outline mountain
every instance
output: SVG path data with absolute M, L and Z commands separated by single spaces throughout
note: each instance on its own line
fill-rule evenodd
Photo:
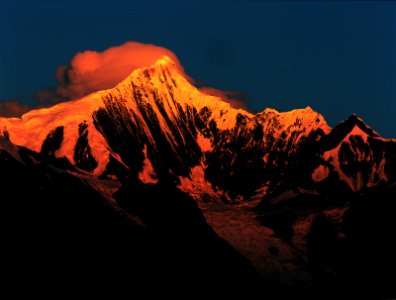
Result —
M 180 184 L 180 188 L 197 198 L 208 197 L 232 202 L 248 199 L 256 194 L 270 191 L 287 179 L 298 185 L 315 190 L 322 186 L 330 179 L 337 179 L 354 191 L 395 181 L 395 141 L 383 139 L 355 116 L 351 116 L 348 120 L 332 129 L 327 124 L 322 116 L 309 107 L 282 113 L 268 108 L 255 116 L 241 109 L 235 109 L 222 99 L 202 93 L 181 76 L 170 59 L 165 56 L 150 67 L 136 70 L 113 89 L 97 92 L 80 99 L 29 112 L 20 118 L 0 119 L 1 133 L 15 145 L 25 147 L 49 159 L 64 158 L 80 172 L 103 178 L 114 178 L 116 168 L 124 168 L 144 182 L 156 183 L 159 178 L 173 176 Z
M 20 118 L 0 118 L 0 158 L 3 192 L 6 199 L 5 220 L 14 227 L 16 217 L 22 225 L 18 235 L 28 241 L 34 231 L 26 230 L 32 224 L 36 224 L 42 249 L 52 237 L 45 226 L 57 227 L 59 239 L 73 246 L 81 243 L 89 254 L 97 246 L 102 249 L 101 256 L 114 256 L 122 248 L 119 264 L 137 265 L 139 274 L 147 267 L 146 278 L 160 269 L 176 268 L 180 273 L 174 280 L 183 280 L 185 273 L 198 280 L 200 272 L 214 281 L 221 279 L 249 284 L 249 289 L 266 287 L 268 296 L 281 299 L 299 295 L 316 298 L 318 290 L 322 292 L 335 286 L 345 288 L 352 294 L 358 285 L 345 286 L 345 276 L 356 275 L 354 269 L 359 262 L 346 263 L 363 244 L 364 216 L 369 215 L 372 222 L 370 239 L 391 249 L 386 238 L 379 238 L 373 230 L 390 237 L 396 229 L 391 220 L 395 210 L 393 202 L 396 180 L 396 140 L 383 138 L 355 115 L 331 129 L 321 115 L 309 107 L 282 113 L 268 108 L 257 114 L 234 108 L 225 100 L 203 93 L 182 76 L 168 57 L 164 57 L 151 66 L 135 70 L 114 88 L 96 92 L 79 99 L 28 112 Z M 358 276 L 363 283 L 372 279 L 370 273 L 379 271 L 369 263 L 380 257 L 383 263 L 396 268 L 393 252 L 387 249 L 382 255 L 375 247 L 368 246 L 374 254 L 365 251 L 368 268 Z M 373 291 L 380 285 L 385 296 L 393 295 L 389 278 L 366 287 Z M 86 257 L 77 251 L 73 257 L 80 262 Z M 100 245 L 116 244 L 110 251 Z M 83 239 L 88 236 L 95 237 L 92 243 Z M 112 260 L 100 259 L 112 267 Z M 62 247 L 57 247 L 55 253 L 62 254 Z M 170 258 L 174 265 L 163 263 Z M 361 296 L 368 292 L 362 288 Z M 70 218 L 77 220 L 71 225 Z M 325 296 L 331 299 L 334 293 Z M 161 250 L 155 254 L 153 248 Z M 10 234 L 10 244 L 14 237 Z

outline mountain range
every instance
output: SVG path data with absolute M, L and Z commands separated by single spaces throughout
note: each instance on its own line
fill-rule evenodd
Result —
M 261 292 L 268 299 L 290 299 L 296 295 L 311 299 L 332 299 L 341 293 L 346 297 L 369 297 L 373 299 L 384 299 L 396 296 L 394 287 L 396 263 L 392 238 L 396 232 L 395 216 L 396 174 L 396 139 L 384 139 L 355 114 L 331 129 L 323 116 L 310 107 L 283 112 L 268 108 L 257 114 L 234 108 L 224 99 L 203 93 L 181 74 L 170 59 L 164 56 L 153 65 L 135 70 L 114 88 L 93 93 L 82 98 L 31 111 L 18 118 L 0 118 L 0 161 L 4 220 L 7 227 L 5 257 L 13 257 L 9 272 L 31 270 L 48 265 L 48 273 L 64 273 L 76 269 L 76 278 L 80 278 L 84 272 L 100 280 L 111 272 L 118 283 L 125 280 L 131 288 L 141 282 L 163 283 L 169 279 L 202 288 L 204 277 L 206 285 L 231 292 L 234 282 L 245 291 Z M 119 274 L 119 269 L 131 269 L 128 280 Z M 61 259 L 65 254 L 72 261 Z M 173 292 L 172 285 L 166 287 Z

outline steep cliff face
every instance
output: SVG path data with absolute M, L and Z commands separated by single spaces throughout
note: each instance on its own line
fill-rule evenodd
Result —
M 309 107 L 282 113 L 272 109 L 253 115 L 241 109 L 235 109 L 222 99 L 204 94 L 194 87 L 179 73 L 171 60 L 165 56 L 152 66 L 136 70 L 113 89 L 97 92 L 80 99 L 29 112 L 20 118 L 0 119 L 0 128 L 2 135 L 15 145 L 24 147 L 41 154 L 44 159 L 64 158 L 80 172 L 103 178 L 121 178 L 125 172 L 145 182 L 154 183 L 161 179 L 172 180 L 183 190 L 198 199 L 220 199 L 227 202 L 244 200 L 265 195 L 285 184 L 289 184 L 311 190 L 326 189 L 326 181 L 336 181 L 353 191 L 386 183 L 395 180 L 395 141 L 382 138 L 354 116 L 332 130 L 321 115 Z

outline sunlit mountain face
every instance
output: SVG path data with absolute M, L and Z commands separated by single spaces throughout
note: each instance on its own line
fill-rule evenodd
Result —
M 164 293 L 180 292 L 176 286 L 182 283 L 202 291 L 210 288 L 227 293 L 239 288 L 247 294 L 254 291 L 264 299 L 290 299 L 300 297 L 311 299 L 336 299 L 374 296 L 370 299 L 384 299 L 396 296 L 395 281 L 395 247 L 392 240 L 396 232 L 395 216 L 396 208 L 396 140 L 383 138 L 355 115 L 331 129 L 323 116 L 309 107 L 283 112 L 268 108 L 257 114 L 234 108 L 224 99 L 206 94 L 192 85 L 191 81 L 167 55 L 150 66 L 138 68 L 113 88 L 94 92 L 84 97 L 26 113 L 20 118 L 0 118 L 0 157 L 3 209 L 5 225 L 16 229 L 5 237 L 5 252 L 16 259 L 6 269 L 34 276 L 34 268 L 44 268 L 49 275 L 72 272 L 74 277 L 82 280 L 86 273 L 100 282 L 110 276 L 112 281 L 124 281 L 128 289 L 141 288 L 141 282 L 154 284 L 172 282 Z M 121 269 L 129 272 L 124 277 Z

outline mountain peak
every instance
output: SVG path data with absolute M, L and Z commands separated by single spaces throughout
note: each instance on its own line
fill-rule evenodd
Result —
M 149 80 L 156 75 L 161 77 L 162 81 L 164 81 L 164 76 L 168 75 L 172 77 L 177 76 L 176 74 L 183 77 L 187 77 L 182 71 L 178 69 L 175 63 L 168 56 L 164 55 L 153 64 L 149 66 L 144 67 L 133 70 L 131 74 L 121 81 L 115 88 L 125 85 L 130 85 L 130 82 L 133 82 L 137 80 L 142 76 Z
M 348 117 L 348 119 L 338 125 L 333 129 L 335 130 L 339 130 L 338 128 L 342 129 L 344 131 L 350 132 L 356 127 L 357 127 L 363 132 L 369 136 L 374 137 L 381 137 L 380 134 L 375 131 L 363 121 L 363 119 L 358 116 L 356 116 L 358 115 L 354 113 Z
M 164 55 L 153 64 L 143 69 L 146 69 L 150 71 L 160 71 L 166 69 L 171 72 L 177 72 L 179 71 L 178 68 L 173 60 L 169 57 L 165 55 Z M 183 74 L 182 74 L 183 76 L 185 75 Z
M 47 159 L 66 158 L 69 163 L 82 172 L 96 176 L 112 176 L 115 166 L 123 166 L 145 181 L 155 181 L 171 173 L 179 177 L 186 191 L 200 194 L 204 192 L 217 197 L 222 193 L 232 192 L 231 197 L 250 197 L 252 192 L 258 188 L 278 184 L 266 174 L 279 173 L 274 177 L 281 178 L 300 157 L 301 152 L 307 151 L 307 156 L 311 155 L 310 148 L 326 151 L 338 149 L 323 157 L 332 157 L 332 153 L 338 154 L 339 145 L 358 136 L 362 137 L 365 146 L 369 136 L 379 139 L 379 135 L 354 114 L 331 130 L 323 116 L 310 107 L 283 112 L 268 108 L 255 116 L 241 109 L 235 109 L 224 99 L 206 94 L 194 86 L 181 68 L 168 57 L 164 55 L 152 65 L 135 70 L 114 88 L 96 92 L 79 99 L 61 103 L 51 107 L 31 111 L 20 118 L 0 119 L 0 133 L 16 146 L 25 147 Z M 239 179 L 242 183 L 239 187 L 236 183 Z
M 259 119 L 268 120 L 274 119 L 282 125 L 284 129 L 291 128 L 298 128 L 315 129 L 320 128 L 325 134 L 330 133 L 331 129 L 322 115 L 314 110 L 309 106 L 300 109 L 296 109 L 284 112 L 280 112 L 272 108 L 267 108 L 257 115 Z
M 355 114 L 350 115 L 346 120 L 336 125 L 331 131 L 328 136 L 325 146 L 326 149 L 334 149 L 338 147 L 343 141 L 347 141 L 350 136 L 360 136 L 365 142 L 368 137 L 379 139 L 383 139 L 380 135 L 366 124 L 363 120 Z
M 164 55 L 154 63 L 154 66 L 158 65 L 169 66 L 167 65 L 175 66 L 175 64 L 172 59 L 168 56 L 166 55 Z

